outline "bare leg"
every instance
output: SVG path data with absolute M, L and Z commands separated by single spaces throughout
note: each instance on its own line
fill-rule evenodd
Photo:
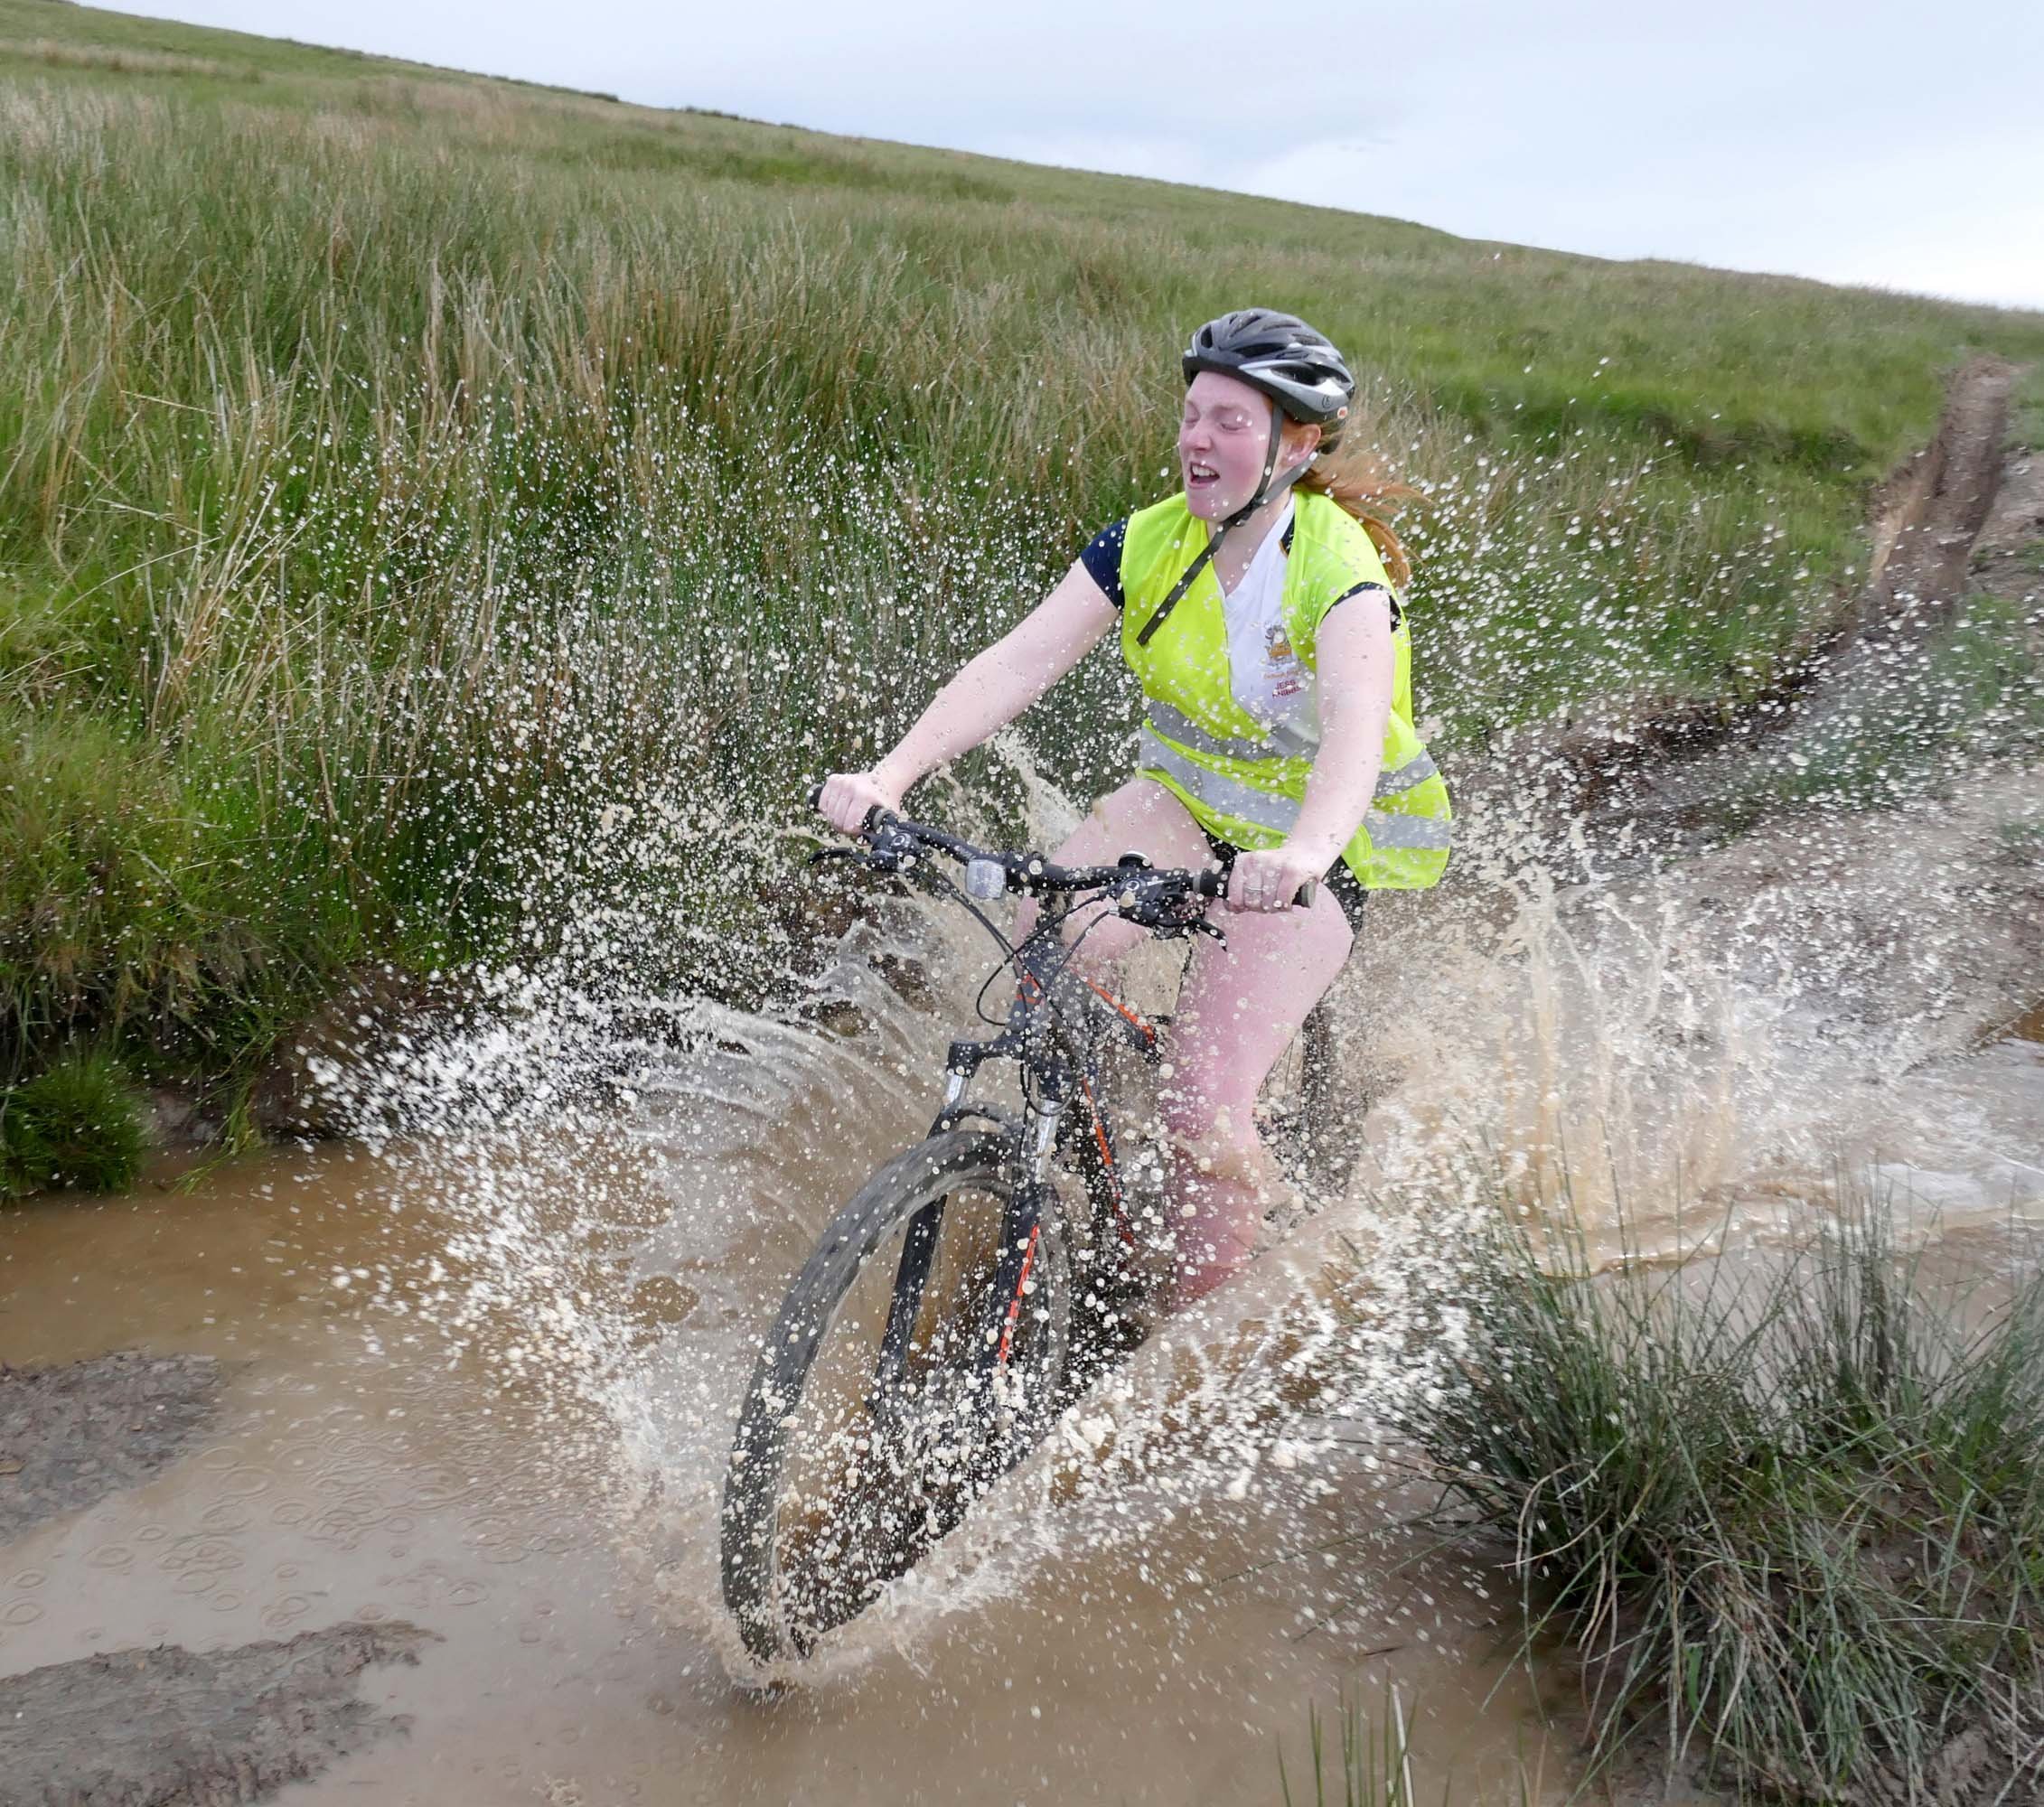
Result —
M 1228 934 L 1227 946 L 1201 940 L 1188 965 L 1172 1030 L 1173 1074 L 1158 1096 L 1163 1118 L 1178 1147 L 1169 1190 L 1178 1248 L 1174 1309 L 1193 1302 L 1231 1277 L 1249 1259 L 1264 1207 L 1272 1168 L 1255 1131 L 1252 1111 L 1257 1092 L 1274 1063 L 1340 970 L 1353 945 L 1349 926 L 1333 895 L 1323 886 L 1310 908 L 1268 913 L 1216 910 L 1212 918 Z
M 1212 864 L 1211 849 L 1184 804 L 1160 783 L 1139 776 L 1097 801 L 1084 820 L 1050 856 L 1059 865 L 1108 864 L 1128 852 L 1140 852 L 1157 866 L 1196 869 Z M 1134 924 L 1111 918 L 1111 904 L 1103 903 L 1073 913 L 1063 932 L 1069 942 L 1095 921 L 1075 957 L 1080 969 L 1095 974 L 1105 969 L 1146 937 L 1147 932 Z M 1038 912 L 1034 899 L 1025 899 L 1018 910 L 1015 940 L 1018 945 L 1034 927 Z

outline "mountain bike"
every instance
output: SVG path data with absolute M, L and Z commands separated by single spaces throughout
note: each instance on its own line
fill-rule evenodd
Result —
M 1139 1341 L 1170 1249 L 1155 1159 L 1125 1161 L 1117 1120 L 1136 1073 L 1160 1060 L 1159 1024 L 1130 1008 L 1074 964 L 1092 922 L 1066 926 L 1093 906 L 1164 938 L 1225 934 L 1205 916 L 1226 883 L 1216 872 L 1156 868 L 1134 854 L 1111 866 L 1062 867 L 1036 854 L 985 851 L 934 828 L 876 810 L 853 844 L 818 854 L 922 880 L 963 904 L 998 942 L 1003 959 L 980 995 L 980 1014 L 999 1033 L 950 1043 L 942 1104 L 924 1141 L 883 1165 L 837 1215 L 792 1285 L 763 1345 L 740 1411 L 720 1510 L 722 1592 L 749 1652 L 760 1662 L 808 1654 L 822 1633 L 849 1621 L 961 1520 L 970 1504 L 1039 1442 L 1055 1415 L 1108 1364 Z M 1017 893 L 1038 900 L 1038 921 L 1017 945 L 980 906 Z M 1013 1062 L 1020 1084 L 1014 1108 L 971 1091 L 982 1067 Z M 1015 987 L 1003 1016 L 987 1016 L 986 991 L 1006 972 Z M 962 888 L 939 862 L 963 866 Z

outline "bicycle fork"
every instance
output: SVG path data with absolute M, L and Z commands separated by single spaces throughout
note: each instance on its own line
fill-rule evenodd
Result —
M 1064 1101 L 1056 1099 L 1045 1100 L 1025 1116 L 1023 1145 L 1027 1153 L 1027 1166 L 1012 1192 L 1004 1211 L 999 1255 L 989 1296 L 992 1321 L 982 1333 L 982 1345 L 977 1353 L 980 1373 L 989 1380 L 1006 1371 L 1036 1268 L 1042 1231 L 1045 1173 L 1055 1143 Z
M 987 1318 L 975 1333 L 974 1370 L 981 1382 L 991 1383 L 1008 1369 L 1037 1264 L 1044 1207 L 1043 1175 L 1055 1144 L 1064 1103 L 1055 1099 L 1032 1109 L 1024 1119 L 1018 1139 L 1027 1158 L 1004 1204 L 999 1243 L 992 1280 L 986 1297 Z M 930 1276 L 947 1198 L 941 1196 L 921 1209 L 911 1220 L 899 1261 L 867 1402 L 869 1411 L 878 1414 L 899 1384 Z M 963 1091 L 964 1075 L 953 1070 L 946 1098 L 947 1114 Z

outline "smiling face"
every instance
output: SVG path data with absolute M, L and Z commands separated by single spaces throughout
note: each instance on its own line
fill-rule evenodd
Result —
M 1261 393 L 1238 379 L 1214 371 L 1199 371 L 1186 391 L 1178 439 L 1182 479 L 1191 511 L 1204 520 L 1221 521 L 1242 507 L 1255 493 L 1268 446 L 1272 408 Z M 1286 421 L 1277 473 L 1309 457 L 1319 438 L 1319 428 Z

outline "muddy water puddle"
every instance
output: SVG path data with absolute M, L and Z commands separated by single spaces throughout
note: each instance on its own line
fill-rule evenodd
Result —
M 413 1721 L 408 1737 L 353 1756 L 277 1798 L 438 1802 L 1276 1800 L 1279 1739 L 1298 1762 L 1308 1705 L 1395 1681 L 1432 1756 L 1452 1752 L 1458 1777 L 1505 1766 L 1539 1734 L 1524 1683 L 1505 1673 L 1501 1612 L 1352 1497 L 1118 1503 L 1132 1529 L 1013 1573 L 975 1610 L 894 1627 L 816 1687 L 764 1698 L 734 1688 L 712 1599 L 700 1500 L 647 1504 L 631 1440 L 586 1391 L 537 1382 L 508 1356 L 531 1332 L 514 1312 L 450 1328 L 377 1294 L 385 1273 L 426 1274 L 449 1253 L 429 1187 L 408 1197 L 361 1152 L 331 1147 L 222 1166 L 190 1188 L 100 1204 L 45 1201 L 0 1222 L 6 1298 L 0 1361 L 62 1362 L 118 1345 L 218 1356 L 227 1377 L 212 1429 L 194 1453 L 144 1485 L 31 1531 L 0 1556 L 0 1665 L 7 1672 L 164 1641 L 208 1651 L 351 1620 L 404 1620 L 438 1635 L 416 1667 L 370 1670 L 361 1680 L 363 1699 Z M 609 1274 L 614 1299 L 672 1381 L 708 1362 L 703 1424 L 682 1430 L 699 1460 L 717 1447 L 742 1376 L 710 1261 L 699 1259 L 694 1284 L 648 1294 L 632 1262 Z M 690 1207 L 642 1164 L 635 1216 L 673 1232 Z M 1330 1564 L 1313 1546 L 1361 1535 Z M 753 1247 L 726 1256 L 753 1285 Z

